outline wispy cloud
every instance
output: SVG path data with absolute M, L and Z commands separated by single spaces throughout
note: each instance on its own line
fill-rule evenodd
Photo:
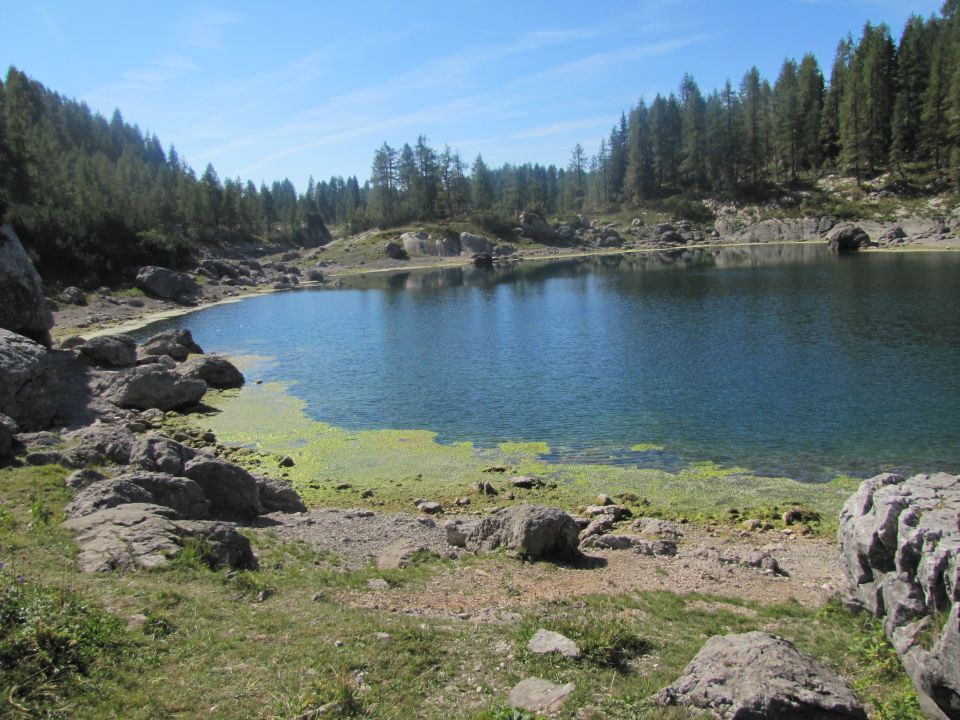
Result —
M 571 131 L 590 128 L 603 129 L 611 122 L 611 115 L 597 116 L 575 120 L 554 123 L 537 127 L 514 134 L 509 138 L 516 140 L 538 138 L 567 133 Z
M 190 47 L 209 49 L 215 49 L 223 46 L 223 37 L 225 28 L 240 22 L 240 17 L 230 13 L 219 11 L 204 11 L 182 20 L 182 29 L 184 44 Z
M 465 117 L 476 112 L 481 105 L 481 100 L 477 98 L 461 98 L 415 111 L 360 125 L 345 126 L 338 130 L 317 136 L 311 133 L 312 128 L 301 126 L 296 129 L 300 135 L 307 134 L 310 139 L 287 146 L 262 157 L 238 172 L 242 175 L 248 175 L 273 162 L 318 148 L 361 137 L 373 136 L 386 132 L 408 127 L 419 127 L 440 115 L 453 119 Z
M 609 68 L 644 59 L 669 54 L 685 47 L 715 38 L 720 33 L 698 33 L 656 42 L 630 46 L 613 50 L 596 53 L 518 78 L 514 84 L 523 85 L 541 82 L 561 80 L 568 81 L 587 78 Z

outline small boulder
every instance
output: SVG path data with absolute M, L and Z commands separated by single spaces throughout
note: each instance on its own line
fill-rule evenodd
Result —
M 66 304 L 70 304 L 80 306 L 86 306 L 87 304 L 86 294 L 81 289 L 74 286 L 69 286 L 61 292 L 59 297 L 60 301 Z
M 540 479 L 534 476 L 518 476 L 516 477 L 512 477 L 509 481 L 514 488 L 525 489 L 532 489 L 535 487 L 542 487 L 543 483 Z
M 387 257 L 394 260 L 402 260 L 410 258 L 401 244 L 396 242 L 390 242 L 385 245 L 384 251 Z
M 46 348 L 37 342 L 17 333 L 0 328 L 0 412 L 15 422 L 21 430 L 27 432 L 45 429 L 51 425 L 56 411 L 54 400 L 56 396 L 57 376 Z
M 442 505 L 437 502 L 423 500 L 416 505 L 419 511 L 425 514 L 437 514 L 442 513 L 443 509 Z
M 245 381 L 243 374 L 227 359 L 218 355 L 203 355 L 185 361 L 177 367 L 177 372 L 186 377 L 202 379 L 211 388 L 224 389 L 241 387 Z
M 299 495 L 289 483 L 259 475 L 254 475 L 258 488 L 261 503 L 266 513 L 278 512 L 289 513 L 306 512 L 307 508 Z
M 171 342 L 183 346 L 191 354 L 203 354 L 203 350 L 195 341 L 190 330 L 186 329 L 174 329 L 158 333 L 150 337 L 145 344 L 160 342 Z
M 853 693 L 840 677 L 814 659 L 799 651 L 788 641 L 760 631 L 711 637 L 688 665 L 679 679 L 653 696 L 654 701 L 667 706 L 681 705 L 712 713 L 731 720 L 791 720 L 797 718 L 816 718 L 820 720 L 867 720 L 866 712 Z
M 498 510 L 480 521 L 470 532 L 466 545 L 469 549 L 492 551 L 502 546 L 522 556 L 533 559 L 566 558 L 578 556 L 579 527 L 572 517 L 563 511 L 553 508 L 522 504 Z
M 212 514 L 236 517 L 253 517 L 261 514 L 265 511 L 260 498 L 259 486 L 253 475 L 242 468 L 219 458 L 199 455 L 187 462 L 184 468 L 184 475 L 197 482 L 210 502 L 210 510 Z
M 549 243 L 556 240 L 556 234 L 554 229 L 547 223 L 545 219 L 535 212 L 530 210 L 524 210 L 520 216 L 520 227 L 522 236 L 544 243 Z
M 539 655 L 558 654 L 568 658 L 576 659 L 581 657 L 581 651 L 574 641 L 559 633 L 543 629 L 539 629 L 529 641 L 527 647 L 530 652 Z
M 477 254 L 492 255 L 495 246 L 485 237 L 467 232 L 462 232 L 459 237 L 460 247 L 460 254 L 470 256 Z
M 843 224 L 833 229 L 827 236 L 827 243 L 830 250 L 839 253 L 843 253 L 856 251 L 871 244 L 869 236 L 861 227 L 851 224 Z
M 100 336 L 90 339 L 80 346 L 80 353 L 94 363 L 98 365 L 110 368 L 120 368 L 133 366 L 136 362 L 137 356 L 137 348 L 136 341 L 128 335 L 117 334 Z
M 137 287 L 149 294 L 165 300 L 170 300 L 180 304 L 194 304 L 200 291 L 199 285 L 188 275 L 162 267 L 152 266 L 145 266 L 138 270 L 135 281 Z
M 116 481 L 109 478 L 92 483 L 78 492 L 73 499 L 64 509 L 64 515 L 69 518 L 75 518 L 90 515 L 100 510 L 132 503 L 153 503 L 153 498 L 150 492 L 135 484 L 127 481 Z
M 158 433 L 150 433 L 136 438 L 131 446 L 129 453 L 129 463 L 144 470 L 161 472 L 173 475 L 182 475 L 187 462 L 193 459 L 198 454 L 193 449 Z
M 434 552 L 425 546 L 404 540 L 399 540 L 384 547 L 377 553 L 376 560 L 377 567 L 382 570 L 405 568 L 411 565 L 418 556 L 428 555 L 435 556 Z
M 66 435 L 65 439 L 75 445 L 70 451 L 70 456 L 78 464 L 102 464 L 106 462 L 112 462 L 118 464 L 127 464 L 130 460 L 131 450 L 135 441 L 135 436 L 124 427 L 104 422 L 96 422 L 92 425 L 87 426 Z
M 206 392 L 207 386 L 203 380 L 185 377 L 173 371 L 151 364 L 121 370 L 112 378 L 100 392 L 102 398 L 121 407 L 142 409 L 155 408 L 166 411 L 184 408 L 198 403 Z
M 574 683 L 570 683 L 560 686 L 538 678 L 527 678 L 518 683 L 509 693 L 507 704 L 512 708 L 520 709 L 535 713 L 551 713 L 559 710 L 569 695 L 573 693 L 576 687 Z

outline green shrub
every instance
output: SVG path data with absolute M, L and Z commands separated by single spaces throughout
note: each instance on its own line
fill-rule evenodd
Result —
M 59 705 L 75 677 L 89 675 L 99 657 L 118 651 L 121 645 L 123 627 L 120 619 L 88 605 L 75 593 L 28 583 L 23 578 L 0 574 L 0 692 L 4 698 L 27 715 L 35 717 L 45 714 L 44 709 Z

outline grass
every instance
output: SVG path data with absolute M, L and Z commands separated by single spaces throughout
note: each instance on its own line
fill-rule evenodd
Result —
M 469 443 L 440 444 L 435 433 L 423 430 L 348 431 L 307 417 L 304 402 L 289 395 L 280 383 L 266 383 L 232 391 L 208 394 L 204 401 L 218 411 L 195 420 L 214 431 L 220 441 L 248 448 L 235 454 L 233 459 L 257 471 L 287 477 L 310 506 L 369 506 L 386 510 L 409 510 L 412 498 L 423 497 L 441 502 L 451 510 L 457 497 L 471 496 L 469 511 L 503 505 L 505 490 L 515 492 L 514 502 L 528 501 L 576 510 L 590 504 L 600 492 L 619 498 L 637 515 L 734 524 L 754 517 L 782 527 L 781 512 L 795 506 L 823 519 L 806 523 L 812 531 L 831 537 L 835 532 L 839 509 L 852 489 L 848 477 L 826 484 L 801 483 L 791 479 L 759 476 L 743 468 L 722 467 L 712 463 L 693 463 L 676 472 L 630 466 L 567 463 L 551 464 L 539 458 L 550 448 L 543 442 L 505 443 L 495 448 L 478 448 Z M 535 475 L 545 486 L 529 491 L 508 489 L 506 478 L 513 475 Z M 501 493 L 492 496 L 478 495 L 472 487 L 481 481 L 491 482 Z M 277 467 L 277 456 L 293 456 L 296 465 L 281 472 Z M 482 472 L 491 465 L 506 465 L 504 474 Z M 657 451 L 656 446 L 640 446 L 646 451 Z
M 369 592 L 368 579 L 384 577 L 392 587 L 427 587 L 452 561 L 428 561 L 403 570 L 381 571 L 372 566 L 344 573 L 331 555 L 314 553 L 302 544 L 281 542 L 267 532 L 251 534 L 262 569 L 235 573 L 209 567 L 199 546 L 157 571 L 81 576 L 74 567 L 75 546 L 58 524 L 69 493 L 63 486 L 64 469 L 49 467 L 0 468 L 0 503 L 5 513 L 0 528 L 0 559 L 4 560 L 3 669 L 0 679 L 0 717 L 101 718 L 207 717 L 292 718 L 334 701 L 348 718 L 530 718 L 504 706 L 511 686 L 528 675 L 578 686 L 566 709 L 595 708 L 583 716 L 670 719 L 682 717 L 676 710 L 650 707 L 646 697 L 673 680 L 711 634 L 759 629 L 783 635 L 846 676 L 877 718 L 910 717 L 917 700 L 874 619 L 850 613 L 837 603 L 818 609 L 792 604 L 768 606 L 703 596 L 679 596 L 664 592 L 598 595 L 546 605 L 518 606 L 519 620 L 484 623 L 406 614 L 355 602 Z M 575 638 L 585 652 L 581 661 L 531 656 L 524 643 L 541 626 Z M 496 556 L 466 560 L 489 574 L 511 560 Z

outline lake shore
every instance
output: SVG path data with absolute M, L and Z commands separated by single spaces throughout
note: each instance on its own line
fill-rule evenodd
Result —
M 88 339 L 104 335 L 137 331 L 150 324 L 223 304 L 239 302 L 252 297 L 295 289 L 324 286 L 362 276 L 470 266 L 474 264 L 470 257 L 417 257 L 410 260 L 385 260 L 375 263 L 338 264 L 329 268 L 323 281 L 302 281 L 297 286 L 281 289 L 266 287 L 247 289 L 223 286 L 201 285 L 201 298 L 194 305 L 183 305 L 138 294 L 135 304 L 125 303 L 109 295 L 89 294 L 86 306 L 61 304 L 54 312 L 55 323 L 52 333 L 56 340 L 61 341 L 73 335 Z M 651 246 L 611 248 L 549 248 L 522 251 L 511 257 L 509 263 L 541 262 L 599 256 L 664 253 L 680 250 L 709 250 L 714 248 L 747 247 L 763 245 L 823 244 L 822 238 L 798 241 L 768 242 L 706 242 L 670 248 Z M 947 241 L 937 243 L 909 242 L 898 246 L 866 248 L 864 253 L 951 252 L 960 250 L 960 238 L 948 238 Z

